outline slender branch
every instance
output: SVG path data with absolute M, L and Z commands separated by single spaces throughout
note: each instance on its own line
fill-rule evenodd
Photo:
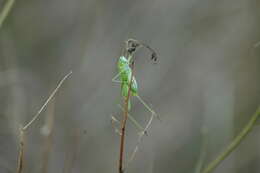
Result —
M 1 28 L 4 22 L 12 8 L 14 4 L 15 0 L 7 0 L 3 8 L 3 9 L 0 14 L 0 28 Z
M 50 101 L 55 95 L 59 89 L 62 85 L 65 80 L 72 74 L 72 71 L 71 71 L 62 79 L 54 90 L 45 102 L 36 114 L 31 120 L 31 121 L 26 124 L 26 125 L 21 129 L 25 131 L 26 130 L 27 130 L 34 121 L 39 118 L 39 116 L 44 109 L 48 104 Z
M 235 138 L 226 148 L 223 152 L 218 155 L 216 159 L 209 163 L 207 167 L 201 172 L 203 173 L 209 173 L 213 171 L 222 161 L 228 157 L 230 153 L 236 149 L 243 140 L 250 132 L 251 131 L 260 115 L 260 106 L 259 106 L 255 113 L 254 113 L 249 121 L 244 128 Z
M 132 70 L 131 79 L 129 83 L 128 92 L 127 97 L 125 97 L 124 110 L 124 116 L 121 123 L 121 131 L 120 148 L 119 165 L 119 173 L 123 173 L 124 172 L 123 170 L 123 166 L 124 150 L 125 136 L 125 132 L 126 124 L 128 116 L 128 106 L 131 93 L 131 89 L 133 78 L 133 70 L 134 62 L 131 68 Z

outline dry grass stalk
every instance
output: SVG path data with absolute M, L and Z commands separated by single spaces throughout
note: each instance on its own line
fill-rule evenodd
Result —
M 17 166 L 18 164 L 17 169 L 17 173 L 22 173 L 23 169 L 24 161 L 24 140 L 25 142 L 24 137 L 24 132 L 21 127 L 20 132 L 20 134 L 19 139 L 20 137 L 19 148 L 18 162 Z
M 63 78 L 58 84 L 57 86 L 51 94 L 47 99 L 45 102 L 35 115 L 26 125 L 21 128 L 20 129 L 20 140 L 19 153 L 18 158 L 17 173 L 22 173 L 24 169 L 24 154 L 25 138 L 25 134 L 28 129 L 33 123 L 34 122 L 39 118 L 39 116 L 44 109 L 45 109 L 48 104 L 56 94 L 59 89 L 67 78 L 72 74 L 72 71 L 65 76 Z

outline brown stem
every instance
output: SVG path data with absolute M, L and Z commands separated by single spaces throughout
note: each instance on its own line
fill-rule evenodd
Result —
M 18 164 L 17 169 L 17 173 L 22 173 L 23 169 L 24 157 L 24 132 L 22 128 L 20 130 L 20 136 L 19 149 Z
M 125 132 L 126 124 L 128 116 L 128 105 L 131 93 L 131 88 L 133 77 L 133 71 L 134 63 L 133 63 L 131 68 L 132 70 L 131 79 L 129 84 L 127 97 L 125 97 L 124 110 L 124 116 L 121 123 L 121 131 L 120 148 L 119 165 L 119 173 L 123 173 L 124 172 L 123 169 L 124 148 L 125 138 Z

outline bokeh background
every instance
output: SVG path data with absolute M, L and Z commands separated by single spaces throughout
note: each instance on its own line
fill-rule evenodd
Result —
M 245 125 L 260 103 L 260 47 L 253 46 L 260 41 L 260 2 L 256 0 L 142 0 L 123 1 L 113 0 L 29 0 L 25 1 L 17 1 L 0 32 L 0 173 L 12 173 L 16 171 L 19 142 L 19 127 L 29 121 L 38 110 L 63 76 L 72 70 L 73 74 L 64 84 L 55 98 L 41 115 L 40 119 L 31 126 L 26 135 L 25 160 L 25 173 L 102 173 L 100 172 L 113 173 L 117 172 L 119 149 L 119 136 L 115 133 L 110 121 L 112 115 L 120 119 L 121 112 L 117 105 L 121 102 L 120 95 L 120 87 L 110 81 L 116 73 L 116 63 L 126 39 L 133 38 L 143 41 L 155 49 L 159 56 L 157 65 L 149 60 L 150 54 L 145 50 L 138 52 L 135 69 L 140 94 L 154 109 L 161 116 L 162 122 L 155 120 L 152 125 L 148 136 L 144 138 L 135 159 L 128 167 L 127 172 L 158 173 L 190 173 L 195 171 L 200 156 L 206 152 L 204 166 L 219 153 Z M 218 173 L 260 173 L 260 167 L 260 127 L 256 126 L 250 134 L 235 151 L 213 172 Z M 133 97 L 131 114 L 144 126 L 150 115 L 138 101 Z M 126 148 L 128 156 L 137 142 L 138 132 L 132 124 L 127 123 Z M 0 8 L 4 6 L 5 0 L 0 0 Z

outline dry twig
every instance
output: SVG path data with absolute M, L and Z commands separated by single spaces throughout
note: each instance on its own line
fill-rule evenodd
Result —
M 20 140 L 19 153 L 18 160 L 17 173 L 21 173 L 23 172 L 24 164 L 24 148 L 25 142 L 24 137 L 25 139 L 25 134 L 28 129 L 32 124 L 34 122 L 39 118 L 39 116 L 44 109 L 52 99 L 55 95 L 64 82 L 72 73 L 72 71 L 71 71 L 59 82 L 57 86 L 51 94 L 47 99 L 45 102 L 36 114 L 26 125 L 21 128 L 20 129 L 20 137 L 19 135 Z

